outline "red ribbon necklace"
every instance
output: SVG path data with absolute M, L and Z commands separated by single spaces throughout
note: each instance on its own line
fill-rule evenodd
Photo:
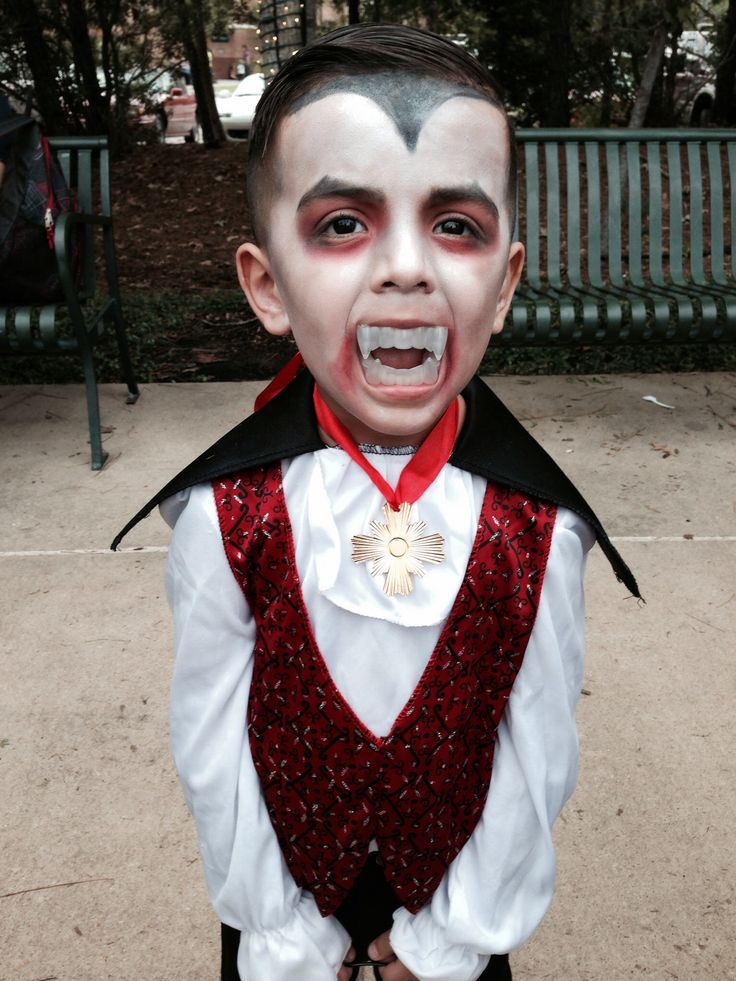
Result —
M 373 577 L 383 576 L 383 591 L 388 596 L 407 595 L 414 590 L 413 576 L 423 577 L 425 573 L 424 563 L 441 563 L 444 558 L 444 539 L 439 533 L 424 534 L 426 526 L 423 521 L 412 522 L 412 506 L 430 486 L 450 457 L 456 439 L 460 402 L 455 398 L 404 469 L 394 490 L 368 461 L 351 434 L 326 404 L 315 385 L 314 404 L 318 423 L 324 433 L 345 451 L 364 471 L 386 499 L 383 509 L 384 522 L 374 520 L 370 524 L 371 534 L 352 535 L 352 559 L 356 564 L 369 563 L 369 571 Z
M 398 511 L 402 503 L 414 504 L 432 483 L 448 461 L 453 449 L 457 432 L 459 410 L 458 399 L 455 398 L 402 471 L 394 490 L 365 457 L 353 437 L 324 401 L 316 385 L 314 391 L 314 404 L 318 423 L 322 430 L 360 466 L 383 495 L 393 511 Z
M 367 460 L 350 433 L 338 419 L 326 403 L 315 384 L 313 399 L 318 423 L 322 430 L 362 468 L 381 492 L 393 510 L 397 511 L 402 503 L 414 504 L 434 480 L 449 459 L 456 439 L 459 413 L 459 398 L 454 399 L 402 472 L 396 487 L 392 489 L 382 476 Z M 255 399 L 254 410 L 258 411 L 285 388 L 294 378 L 304 363 L 301 354 L 297 353 L 281 370 L 269 385 Z

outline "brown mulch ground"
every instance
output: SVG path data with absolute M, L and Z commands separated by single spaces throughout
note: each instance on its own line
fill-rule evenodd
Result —
M 124 290 L 197 291 L 238 287 L 234 264 L 234 252 L 245 236 L 247 227 L 244 177 L 247 145 L 231 143 L 213 150 L 195 144 L 170 144 L 137 147 L 131 155 L 113 163 L 112 176 L 113 209 L 121 285 Z
M 216 150 L 190 144 L 138 146 L 131 155 L 113 163 L 111 177 L 116 240 L 121 288 L 128 303 L 129 319 L 136 319 L 130 300 L 138 293 L 164 293 L 182 298 L 184 306 L 177 317 L 173 312 L 164 319 L 169 325 L 156 338 L 153 350 L 148 353 L 152 381 L 231 380 L 271 377 L 295 350 L 290 338 L 272 338 L 256 321 L 244 300 L 239 304 L 239 290 L 234 261 L 235 251 L 248 235 L 245 190 L 246 145 L 229 143 Z M 231 291 L 233 297 L 223 310 L 221 291 Z

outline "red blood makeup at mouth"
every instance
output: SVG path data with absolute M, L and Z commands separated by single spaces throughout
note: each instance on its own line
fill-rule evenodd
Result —
M 336 372 L 341 378 L 345 387 L 350 391 L 354 389 L 354 382 L 353 371 L 355 366 L 356 356 L 360 357 L 354 340 L 351 342 L 346 335 L 342 342 L 336 364 Z

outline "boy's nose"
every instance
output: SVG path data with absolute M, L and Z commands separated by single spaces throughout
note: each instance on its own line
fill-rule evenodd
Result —
M 420 237 L 408 231 L 399 231 L 386 236 L 379 258 L 374 270 L 374 288 L 378 291 L 393 289 L 403 292 L 421 291 L 430 293 L 434 288 L 433 279 L 427 256 Z

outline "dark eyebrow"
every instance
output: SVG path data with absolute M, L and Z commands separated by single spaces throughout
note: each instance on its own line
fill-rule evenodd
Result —
M 372 188 L 347 184 L 334 177 L 326 176 L 321 179 L 303 195 L 299 202 L 297 211 L 301 211 L 311 202 L 322 198 L 335 196 L 368 202 L 374 204 L 380 205 L 385 203 L 385 195 L 381 192 Z
M 499 217 L 499 209 L 495 203 L 482 189 L 478 183 L 475 182 L 471 184 L 449 187 L 434 188 L 430 192 L 428 199 L 428 206 L 433 207 L 441 205 L 449 205 L 466 201 L 472 201 L 482 206 L 496 221 Z

